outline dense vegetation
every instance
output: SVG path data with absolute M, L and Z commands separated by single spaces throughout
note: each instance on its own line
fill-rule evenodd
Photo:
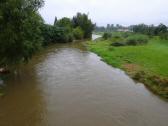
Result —
M 132 28 L 133 27 L 129 26 L 128 27 L 117 24 L 116 25 L 112 24 L 107 24 L 107 26 L 106 27 L 102 26 L 96 26 L 95 28 L 95 32 L 115 32 L 121 30 L 128 30 L 126 31 L 130 30 L 131 32 Z
M 168 59 L 167 61 L 168 53 L 168 40 L 164 39 L 161 39 L 161 38 L 157 36 L 149 37 L 145 35 L 137 33 L 123 32 L 113 32 L 111 37 L 107 39 L 100 39 L 95 41 L 97 42 L 89 42 L 89 49 L 94 52 L 101 56 L 103 60 L 115 67 L 117 67 L 123 69 L 133 78 L 141 82 L 145 83 L 146 86 L 154 92 L 167 99 L 168 99 Z M 138 41 L 142 43 L 135 46 L 135 45 L 131 46 L 126 44 L 127 40 L 131 41 L 130 40 L 134 42 Z M 144 43 L 142 42 L 145 41 Z M 120 47 L 117 46 L 119 45 Z
M 44 46 L 48 45 L 49 43 L 58 42 L 71 42 L 75 39 L 87 39 L 91 37 L 92 32 L 94 28 L 94 24 L 92 22 L 88 17 L 88 15 L 79 13 L 71 19 L 66 17 L 59 20 L 58 21 L 56 17 L 53 25 L 45 24 L 42 18 L 38 12 L 38 9 L 42 7 L 44 5 L 44 1 L 42 0 L 1 0 L 0 3 L 0 46 L 0 68 L 3 67 L 23 62 L 27 62 L 32 56 L 35 52 Z
M 77 13 L 77 15 L 73 17 L 72 21 L 73 23 L 73 25 L 75 28 L 80 27 L 84 33 L 84 38 L 91 38 L 92 34 L 93 29 L 94 31 L 94 26 L 96 25 L 92 24 L 92 22 L 89 18 L 88 20 L 88 16 L 85 14 Z
M 1 57 L 0 64 L 2 65 L 6 64 L 5 65 L 18 63 L 24 61 L 28 61 L 28 59 L 32 56 L 34 52 L 40 48 L 42 40 L 42 38 L 40 35 L 40 26 L 43 22 L 42 18 L 41 17 L 38 12 L 38 9 L 43 6 L 44 3 L 43 0 L 1 0 L 0 3 L 0 46 L 0 59 Z
M 91 38 L 92 32 L 94 29 L 94 25 L 90 19 L 88 19 L 88 15 L 79 13 L 76 13 L 78 14 L 71 19 L 66 17 L 65 17 L 59 20 L 56 18 L 55 17 L 54 25 L 43 24 L 41 28 L 42 34 L 43 38 L 44 36 L 44 41 L 43 45 L 46 45 L 50 43 L 59 42 L 72 42 L 74 40 L 78 40 Z
M 124 26 L 117 24 L 118 25 L 110 24 L 112 25 L 108 24 L 107 25 L 106 27 L 102 26 L 101 27 L 97 26 L 95 28 L 95 32 L 102 33 L 106 32 L 107 33 L 114 32 L 118 31 L 116 32 L 132 32 L 142 34 L 149 35 L 150 37 L 155 36 L 160 36 L 162 40 L 163 39 L 168 39 L 168 30 L 167 26 L 163 24 L 159 24 L 158 26 L 150 25 L 140 24 L 138 25 Z
M 161 24 L 157 26 L 152 25 L 138 24 L 140 25 L 135 25 L 131 26 L 133 31 L 133 32 L 138 33 L 145 34 L 151 36 L 159 36 L 163 39 L 168 39 L 168 30 L 166 29 L 168 29 L 166 25 L 162 24 Z
M 123 34 L 115 34 L 113 31 L 113 34 L 109 32 L 105 32 L 102 37 L 104 40 L 109 40 L 113 43 L 110 45 L 117 46 L 121 46 L 132 45 L 136 46 L 137 45 L 142 45 L 147 43 L 149 39 L 150 38 L 146 35 L 141 34 L 137 34 L 129 32 L 123 32 L 125 33 L 120 32 Z

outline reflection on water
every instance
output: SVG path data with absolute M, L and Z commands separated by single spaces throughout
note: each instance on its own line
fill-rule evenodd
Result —
M 71 43 L 69 44 L 59 44 L 48 48 L 35 56 L 29 64 L 20 67 L 17 75 L 11 75 L 9 80 L 4 83 L 7 85 L 7 93 L 4 97 L 0 98 L 0 126 L 167 126 L 168 122 L 168 104 L 152 94 L 141 84 L 135 84 L 133 80 L 128 77 L 125 73 L 117 69 L 111 67 L 101 61 L 99 57 L 92 53 L 88 52 L 82 43 Z

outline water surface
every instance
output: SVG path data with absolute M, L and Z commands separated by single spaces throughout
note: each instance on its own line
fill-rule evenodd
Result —
M 11 75 L 8 81 L 5 81 L 6 89 L 6 95 L 0 98 L 0 126 L 168 126 L 168 103 L 160 99 L 156 96 L 148 91 L 142 84 L 137 84 L 122 71 L 114 68 L 101 61 L 98 56 L 90 52 L 88 52 L 83 43 L 71 43 L 69 44 L 60 44 L 50 47 L 36 55 L 27 65 L 20 66 L 16 74 Z
M 103 36 L 99 35 L 93 34 L 92 37 L 93 40 L 95 40 Z

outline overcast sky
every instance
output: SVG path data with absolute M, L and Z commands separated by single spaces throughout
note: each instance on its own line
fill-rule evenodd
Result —
M 108 23 L 113 24 L 119 24 L 126 25 L 143 23 L 150 24 L 154 24 L 156 25 L 160 23 L 164 23 L 164 24 L 168 25 L 168 0 L 45 0 L 45 5 L 40 11 L 40 13 L 46 22 L 46 23 L 53 24 L 56 15 L 58 19 L 64 17 L 68 17 L 72 18 L 77 12 L 88 13 L 89 13 L 89 17 L 98 25 L 100 26 L 105 25 Z

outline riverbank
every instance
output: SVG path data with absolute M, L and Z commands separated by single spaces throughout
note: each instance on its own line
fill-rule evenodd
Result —
M 166 99 L 168 99 L 168 59 L 167 61 L 168 53 L 168 42 L 165 40 L 161 40 L 158 38 L 152 38 L 147 45 L 139 46 L 133 46 L 115 47 L 111 46 L 111 41 L 109 40 L 101 40 L 96 42 L 88 42 L 88 46 L 91 51 L 96 53 L 97 54 L 102 57 L 102 61 L 103 60 L 114 67 L 116 67 L 122 69 L 134 79 L 140 82 L 142 82 L 152 91 L 162 97 Z

